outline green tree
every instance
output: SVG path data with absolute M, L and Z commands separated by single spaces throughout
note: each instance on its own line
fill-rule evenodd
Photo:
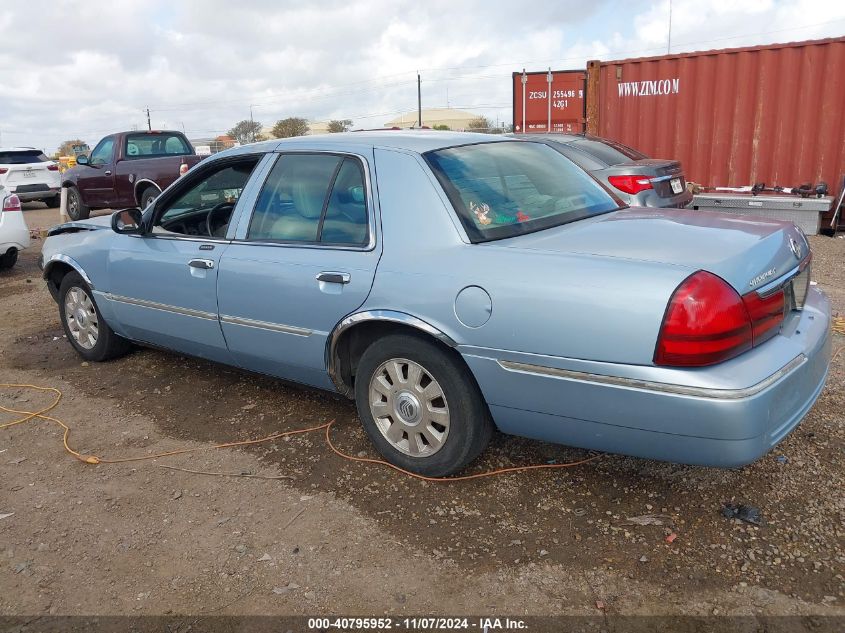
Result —
M 73 156 L 75 155 L 73 146 L 86 146 L 86 144 L 83 140 L 79 139 L 74 139 L 70 140 L 67 140 L 60 144 L 58 151 L 58 156 Z
M 444 131 L 448 131 L 452 129 L 447 125 L 445 124 L 437 124 L 433 126 L 434 131 L 435 130 Z
M 346 119 L 341 120 L 331 120 L 329 123 L 327 128 L 329 133 L 335 133 L 346 132 L 350 130 L 352 126 L 352 120 Z
M 236 125 L 226 133 L 241 144 L 245 144 L 260 140 L 265 140 L 261 133 L 262 125 L 259 121 L 241 120 Z
M 492 132 L 493 125 L 487 117 L 480 115 L 471 120 L 467 124 L 467 130 L 473 132 L 488 133 Z
M 271 131 L 272 135 L 276 138 L 287 138 L 301 136 L 305 135 L 310 130 L 306 119 L 299 117 L 289 117 L 284 119 L 277 121 Z

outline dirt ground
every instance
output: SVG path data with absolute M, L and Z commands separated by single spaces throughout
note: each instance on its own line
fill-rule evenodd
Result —
M 806 419 L 782 445 L 755 464 L 737 471 L 695 468 L 611 455 L 573 469 L 509 475 L 461 483 L 426 483 L 381 467 L 343 461 L 329 450 L 320 434 L 301 435 L 244 449 L 208 450 L 148 461 L 93 465 L 81 464 L 63 451 L 61 429 L 37 420 L 0 431 L 0 615 L 89 614 L 597 614 L 599 607 L 608 614 L 808 614 L 845 616 L 845 352 L 834 361 L 825 391 Z M 54 414 L 73 428 L 70 442 L 78 451 L 112 459 L 251 438 L 337 419 L 332 438 L 348 453 L 375 456 L 360 427 L 352 404 L 318 391 L 160 351 L 138 349 L 125 358 L 105 364 L 84 364 L 67 343 L 36 263 L 41 242 L 35 241 L 12 271 L 0 273 L 0 381 L 57 387 L 64 395 Z M 471 471 L 554 460 L 564 462 L 586 457 L 585 451 L 499 435 Z M 813 237 L 814 278 L 831 297 L 836 314 L 845 314 L 845 239 Z M 1 389 L 0 405 L 33 410 L 48 404 L 50 396 L 23 389 Z M 728 499 L 759 507 L 767 524 L 761 527 L 720 516 L 720 506 Z M 24 208 L 31 229 L 56 224 L 58 213 L 34 202 Z M 292 477 L 267 479 L 191 474 L 164 466 L 204 471 Z M 663 525 L 638 525 L 628 519 L 661 514 Z M 834 335 L 834 350 L 845 346 L 845 336 Z

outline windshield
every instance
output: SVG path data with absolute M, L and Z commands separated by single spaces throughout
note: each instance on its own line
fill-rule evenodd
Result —
M 620 203 L 590 176 L 565 157 L 544 144 L 519 141 L 468 145 L 427 152 L 425 157 L 450 199 L 472 241 L 479 242 L 505 238 L 544 229 L 618 209 Z

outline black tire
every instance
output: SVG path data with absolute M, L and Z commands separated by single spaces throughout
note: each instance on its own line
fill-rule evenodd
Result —
M 387 461 L 401 468 L 424 476 L 443 477 L 459 471 L 477 457 L 486 447 L 492 434 L 493 426 L 488 410 L 478 387 L 468 370 L 451 352 L 440 347 L 422 336 L 395 334 L 380 339 L 366 349 L 358 364 L 355 380 L 355 398 L 360 419 L 371 440 Z M 419 365 L 430 378 L 437 382 L 444 395 L 449 420 L 448 431 L 440 447 L 430 455 L 424 456 L 411 455 L 393 445 L 381 431 L 374 418 L 370 405 L 370 384 L 382 364 L 391 359 L 405 359 Z M 400 441 L 410 445 L 410 435 L 404 432 Z M 397 394 L 407 391 L 408 382 L 401 386 Z M 410 376 L 403 374 L 406 381 Z M 393 430 L 394 420 L 389 428 Z
M 149 186 L 143 190 L 139 199 L 140 203 L 140 208 L 144 210 L 157 198 L 160 193 L 158 189 L 152 186 Z
M 17 261 L 18 255 L 18 250 L 14 248 L 10 248 L 7 252 L 0 256 L 0 270 L 10 269 L 14 266 Z
M 102 317 L 94 299 L 91 289 L 81 276 L 75 272 L 70 272 L 64 276 L 60 285 L 58 296 L 59 313 L 63 328 L 68 340 L 80 356 L 88 361 L 101 362 L 124 355 L 130 350 L 131 346 L 130 342 L 114 333 Z M 89 298 L 96 316 L 97 324 L 97 332 L 96 341 L 92 347 L 86 347 L 78 341 L 71 328 L 66 312 L 67 296 L 72 290 L 81 290 Z
M 67 213 L 70 219 L 74 221 L 88 219 L 90 215 L 90 208 L 83 203 L 81 195 L 76 187 L 69 187 L 67 194 Z
M 43 201 L 47 206 L 49 208 L 59 208 L 61 203 L 61 195 L 56 195 Z

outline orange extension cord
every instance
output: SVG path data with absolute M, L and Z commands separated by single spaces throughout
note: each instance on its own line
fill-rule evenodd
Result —
M 0 406 L 1 411 L 25 416 L 11 422 L 0 424 L 0 429 L 4 429 L 36 419 L 43 419 L 59 425 L 63 430 L 63 444 L 66 451 L 77 459 L 88 464 L 114 464 L 149 460 L 194 452 L 252 445 L 276 440 L 288 436 L 325 430 L 325 442 L 333 452 L 346 460 L 385 466 L 411 477 L 421 480 L 440 483 L 470 480 L 509 473 L 537 470 L 568 468 L 588 463 L 597 459 L 602 455 L 594 455 L 585 459 L 561 464 L 538 464 L 498 469 L 475 474 L 452 477 L 426 477 L 403 469 L 380 459 L 352 456 L 338 449 L 331 440 L 330 431 L 335 420 L 316 426 L 284 432 L 278 432 L 262 438 L 225 443 L 211 446 L 169 451 L 145 456 L 109 459 L 103 458 L 93 455 L 83 455 L 71 448 L 68 442 L 70 429 L 64 422 L 46 414 L 57 406 L 62 396 L 62 392 L 55 388 L 24 384 L 0 383 L 0 388 L 30 389 L 55 393 L 55 399 L 50 405 L 36 412 L 23 411 Z M 832 332 L 845 335 L 845 317 L 834 317 L 832 327 Z M 831 357 L 831 363 L 835 360 L 845 347 L 841 345 Z
M 142 461 L 201 451 L 227 448 L 257 444 L 276 440 L 288 436 L 324 430 L 326 443 L 335 454 L 347 460 L 385 466 L 416 479 L 439 483 L 472 480 L 496 475 L 533 470 L 567 468 L 585 464 L 597 459 L 602 455 L 595 455 L 579 461 L 557 464 L 539 464 L 498 469 L 475 474 L 452 477 L 426 477 L 403 469 L 380 459 L 352 456 L 338 449 L 331 440 L 330 433 L 334 420 L 316 426 L 284 432 L 278 432 L 262 438 L 224 443 L 211 446 L 169 451 L 146 456 L 108 459 L 92 455 L 83 455 L 71 448 L 68 441 L 71 429 L 62 421 L 46 414 L 57 406 L 62 396 L 62 392 L 55 388 L 24 384 L 0 383 L 0 388 L 30 389 L 55 393 L 55 400 L 48 406 L 36 412 L 18 410 L 0 406 L 0 410 L 8 413 L 22 415 L 19 419 L 0 425 L 1 430 L 36 419 L 48 420 L 63 428 L 63 444 L 66 451 L 78 460 L 88 464 L 115 464 Z

